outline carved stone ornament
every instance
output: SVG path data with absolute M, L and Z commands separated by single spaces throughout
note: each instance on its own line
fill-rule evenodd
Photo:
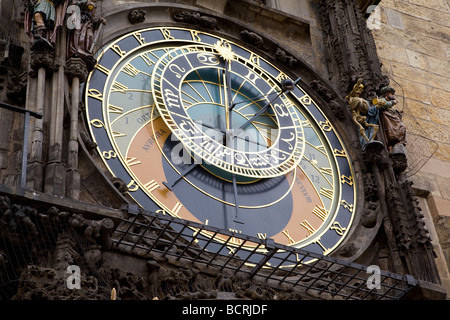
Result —
M 49 69 L 53 69 L 54 65 L 54 51 L 53 47 L 48 46 L 48 43 L 42 40 L 36 40 L 33 44 L 31 48 L 31 68 L 36 74 L 39 68 Z
M 135 24 L 144 22 L 145 21 L 145 17 L 147 13 L 147 11 L 142 9 L 135 9 L 131 11 L 130 11 L 128 15 L 128 19 L 131 24 Z
M 195 25 L 209 29 L 214 30 L 214 29 L 218 29 L 217 25 L 217 21 L 215 18 L 204 15 L 202 15 L 198 12 L 178 11 L 180 12 L 175 12 L 173 15 L 173 19 L 178 22 L 182 22 Z
M 275 55 L 276 59 L 290 68 L 292 68 L 296 65 L 298 61 L 292 56 L 288 55 L 285 51 L 280 48 L 277 48 Z
M 248 44 L 258 48 L 263 48 L 264 44 L 262 37 L 255 33 L 248 30 L 244 30 L 240 32 L 240 36 L 242 40 Z
M 67 74 L 68 74 L 72 77 L 78 77 L 81 83 L 85 81 L 88 74 L 88 71 L 87 66 L 84 60 L 78 57 L 72 57 L 67 61 L 65 70 Z

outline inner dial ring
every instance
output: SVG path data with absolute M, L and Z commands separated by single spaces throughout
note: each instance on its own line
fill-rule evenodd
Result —
M 235 149 L 212 138 L 199 129 L 199 125 L 191 117 L 184 106 L 183 92 L 182 87 L 189 75 L 198 70 L 213 69 L 211 70 L 223 69 L 227 67 L 212 47 L 202 46 L 185 46 L 170 51 L 160 59 L 154 70 L 153 75 L 152 89 L 155 95 L 155 103 L 158 110 L 170 130 L 181 142 L 189 152 L 215 167 L 236 175 L 252 178 L 269 178 L 283 175 L 294 169 L 302 159 L 305 146 L 303 135 L 303 129 L 293 104 L 280 93 L 271 101 L 271 109 L 275 117 L 278 129 L 277 138 L 269 147 L 258 150 L 245 150 Z M 259 91 L 267 93 L 282 92 L 277 83 L 256 65 L 249 68 L 247 60 L 241 62 L 238 57 L 229 64 L 231 70 L 247 80 L 246 86 L 255 88 Z M 225 128 L 235 130 L 239 134 L 242 127 Z M 223 107 L 228 108 L 228 104 Z

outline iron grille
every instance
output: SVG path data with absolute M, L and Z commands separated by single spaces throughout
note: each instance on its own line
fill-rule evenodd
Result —
M 173 217 L 161 212 L 152 212 L 130 205 L 125 207 L 127 218 L 123 218 L 114 235 L 115 247 L 139 252 L 140 254 L 155 253 L 163 257 L 170 256 L 176 260 L 190 261 L 193 265 L 198 264 L 216 269 L 220 272 L 225 270 L 246 275 L 250 279 L 265 281 L 284 287 L 299 288 L 310 295 L 320 298 L 326 292 L 331 299 L 354 300 L 398 300 L 419 283 L 411 275 L 400 275 L 380 270 L 379 285 L 368 286 L 368 278 L 371 274 L 367 266 L 275 243 L 272 239 L 262 239 Z

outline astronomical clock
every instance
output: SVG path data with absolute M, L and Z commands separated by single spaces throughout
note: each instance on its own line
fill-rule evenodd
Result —
M 262 239 L 272 239 L 277 243 L 327 255 L 337 248 L 349 232 L 354 216 L 357 196 L 355 176 L 347 148 L 319 104 L 302 86 L 302 74 L 292 74 L 277 67 L 277 63 L 266 58 L 241 43 L 200 30 L 174 27 L 153 27 L 139 30 L 120 36 L 104 46 L 96 56 L 98 63 L 87 79 L 84 90 L 87 123 L 91 134 L 98 146 L 98 153 L 113 176 L 121 179 L 127 184 L 129 195 L 144 209 Z M 203 241 L 208 241 L 209 234 L 203 234 Z

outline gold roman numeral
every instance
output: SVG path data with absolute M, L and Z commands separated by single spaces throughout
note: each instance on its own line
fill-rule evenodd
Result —
M 95 67 L 97 69 L 101 71 L 107 75 L 109 75 L 110 71 L 110 70 L 103 66 L 97 63 Z
M 139 161 L 137 157 L 127 157 L 126 160 L 126 164 L 129 166 L 138 165 L 136 164 L 141 164 L 140 159 Z
M 172 210 L 172 213 L 176 216 L 178 217 L 178 213 L 181 209 L 184 206 L 179 202 L 178 201 Z
M 290 236 L 288 229 L 282 231 L 282 233 L 288 238 L 289 244 L 293 244 L 297 242 Z
M 112 86 L 113 90 L 110 91 L 113 92 L 117 92 L 117 91 L 122 93 L 126 93 L 128 89 L 129 88 L 124 85 L 116 81 L 115 81 Z
M 321 195 L 331 200 L 333 197 L 333 190 L 331 189 L 329 189 L 321 187 L 319 193 Z
M 299 224 L 303 227 L 308 231 L 309 235 L 311 235 L 315 233 L 316 231 L 316 229 L 306 220 Z
M 324 208 L 319 206 L 315 206 L 315 208 L 313 210 L 313 214 L 314 214 L 323 221 L 325 220 L 328 214 L 328 211 Z
M 123 112 L 123 108 L 113 105 L 110 104 L 108 107 L 109 112 L 111 113 L 115 113 L 122 114 Z
M 155 180 L 151 180 L 151 181 L 145 184 L 144 186 L 147 191 L 151 193 L 153 191 L 160 187 L 160 186 Z
M 129 63 L 122 68 L 122 72 L 123 72 L 133 77 L 135 77 L 140 71 L 135 67 Z

